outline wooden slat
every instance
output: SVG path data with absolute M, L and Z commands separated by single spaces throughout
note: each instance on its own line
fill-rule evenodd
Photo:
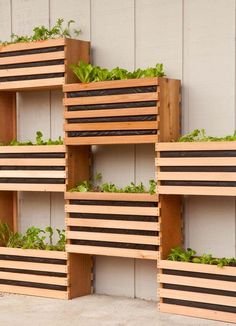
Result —
M 0 255 L 9 255 L 20 256 L 29 257 L 48 258 L 65 260 L 67 259 L 67 254 L 66 252 L 54 251 L 41 250 L 25 249 L 16 248 L 0 247 Z
M 137 135 L 129 136 L 125 135 L 127 136 L 112 136 L 106 137 L 108 136 L 90 137 L 65 137 L 65 144 L 68 145 L 84 145 L 89 144 L 87 145 L 116 144 L 127 144 L 148 143 L 153 143 L 157 142 L 158 138 L 158 135 Z
M 31 145 L 27 146 L 0 146 L 0 153 L 64 153 L 65 151 L 65 146 L 63 145 L 43 145 L 39 146 L 37 145 L 29 146 Z
M 103 130 L 131 130 L 158 129 L 158 122 L 156 121 L 143 121 L 141 122 L 119 122 L 89 123 L 78 123 L 64 124 L 64 130 L 67 131 L 87 131 L 92 130 L 90 131 L 96 130 L 94 131 Z
M 79 118 L 108 117 L 128 116 L 139 115 L 157 115 L 158 113 L 158 108 L 156 107 L 146 107 L 144 108 L 131 108 L 125 109 L 127 108 L 119 109 L 115 109 L 93 110 L 69 111 L 65 111 L 64 116 L 65 119 Z
M 52 47 L 61 46 L 65 45 L 65 40 L 64 38 L 61 38 L 57 39 L 53 39 L 41 41 L 29 42 L 24 42 L 6 45 L 7 46 L 2 46 L 0 43 L 0 53 L 16 51 L 27 50 L 42 48 Z
M 211 319 L 221 321 L 235 323 L 235 313 L 224 312 L 215 310 L 203 309 L 177 305 L 168 304 L 164 303 L 160 303 L 159 306 L 160 311 L 163 312 L 177 314 L 194 317 L 198 317 L 207 319 Z
M 67 278 L 51 276 L 40 275 L 26 274 L 21 273 L 1 272 L 0 270 L 0 279 L 15 281 L 31 282 L 45 284 L 57 285 L 66 286 L 68 285 L 68 280 Z
M 236 150 L 236 141 L 219 141 L 217 142 L 166 142 L 168 143 L 163 142 L 156 144 L 156 150 L 161 151 L 197 151 L 226 150 Z
M 19 90 L 23 91 L 27 89 L 27 90 L 31 90 L 38 89 L 36 90 L 48 89 L 61 88 L 65 81 L 65 77 L 57 77 L 55 78 L 48 78 L 42 79 L 28 80 L 18 81 L 4 82 L 0 82 L 0 90 L 10 90 L 8 91 L 15 90 L 13 91 Z
M 132 221 L 127 221 L 121 220 L 123 221 L 115 220 L 96 219 L 76 218 L 67 218 L 66 221 L 67 226 L 72 226 L 89 227 L 94 228 L 92 227 L 107 228 L 121 229 L 134 230 L 140 230 L 155 231 L 159 231 L 160 227 L 159 223 L 158 222 L 154 222 Z
M 6 170 L 0 170 L 0 178 L 47 178 L 51 179 L 56 178 L 65 178 L 66 176 L 66 175 L 65 171 L 37 171 L 39 170 L 29 171 L 25 170 L 21 171 L 17 170 L 18 171 Z
M 63 87 L 63 91 L 65 92 L 69 92 L 82 91 L 88 90 L 105 89 L 120 88 L 144 86 L 154 86 L 158 84 L 158 78 L 153 77 L 155 78 L 149 78 L 131 79 L 125 80 L 105 81 L 100 82 L 84 83 L 80 83 L 64 85 Z
M 158 99 L 158 93 L 156 92 L 152 92 L 150 93 L 144 93 L 126 94 L 118 95 L 96 96 L 83 97 L 71 98 L 64 98 L 63 102 L 64 106 L 83 105 L 99 104 L 120 103 L 136 102 L 149 101 L 157 101 Z
M 235 166 L 236 164 L 236 157 L 207 157 L 200 157 L 188 158 L 190 157 L 184 158 L 177 158 L 173 157 L 175 158 L 157 158 L 156 161 L 156 165 L 159 166 Z
M 0 268 L 6 268 L 23 269 L 31 271 L 43 271 L 48 272 L 63 273 L 67 273 L 67 266 L 65 265 L 54 264 L 42 263 L 29 262 L 15 261 L 0 260 Z
M 0 190 L 3 191 L 30 191 L 57 192 L 64 192 L 66 188 L 65 184 L 31 184 L 21 183 L 23 184 L 17 183 L 0 183 Z
M 72 253 L 79 253 L 97 255 L 113 256 L 120 257 L 138 258 L 142 259 L 146 259 L 157 260 L 159 257 L 159 253 L 156 251 L 142 250 L 130 249 L 122 248 L 118 248 L 100 247 L 94 246 L 74 245 L 68 244 L 66 247 L 67 252 Z
M 157 190 L 159 194 L 169 194 L 174 195 L 172 194 L 179 195 L 201 195 L 220 196 L 236 196 L 236 187 L 219 187 L 215 186 L 213 187 L 209 186 L 203 187 L 205 186 L 157 186 Z
M 67 238 L 70 239 L 82 240 L 103 241 L 113 242 L 124 243 L 142 244 L 149 245 L 159 245 L 160 241 L 159 242 L 159 237 L 155 236 L 134 235 L 128 234 L 117 234 L 101 232 L 93 232 L 71 231 L 67 231 Z
M 67 291 L 61 291 L 46 289 L 34 288 L 18 286 L 8 285 L 0 284 L 0 291 L 3 292 L 18 294 L 28 295 L 44 297 L 49 298 L 64 299 L 68 299 L 68 295 Z
M 236 181 L 236 173 L 232 172 L 159 172 L 158 175 L 158 180 L 172 180 L 191 181 Z
M 163 298 L 180 299 L 181 297 L 181 300 L 198 302 L 214 304 L 223 305 L 231 307 L 235 307 L 236 305 L 236 297 L 234 297 L 219 295 L 208 294 L 206 293 L 192 292 L 176 290 L 160 288 L 160 297 Z
M 53 65 L 51 66 L 31 67 L 18 68 L 14 69 L 1 69 L 0 72 L 0 77 L 5 77 L 22 76 L 43 74 L 54 73 L 61 73 L 65 72 L 65 66 L 63 65 Z
M 66 192 L 65 195 L 65 199 L 72 199 L 93 200 L 108 200 L 121 201 L 133 201 L 140 202 L 138 201 L 145 202 L 157 202 L 158 200 L 158 195 L 156 194 L 150 195 L 152 194 L 146 193 L 121 193 L 91 192 Z
M 199 287 L 209 289 L 216 289 L 226 291 L 235 291 L 236 293 L 236 282 L 224 281 L 222 280 L 208 279 L 193 277 L 181 276 L 164 274 L 160 274 L 158 277 L 158 281 L 161 283 L 179 285 L 194 287 Z
M 221 275 L 236 276 L 236 268 L 234 267 L 226 266 L 222 268 L 217 267 L 219 266 L 213 265 L 203 264 L 199 264 L 184 262 L 178 262 L 167 260 L 160 260 L 158 266 L 161 269 L 169 269 L 183 271 L 195 272 L 213 274 Z
M 82 213 L 111 214 L 126 215 L 147 216 L 158 216 L 159 214 L 159 208 L 154 207 L 136 207 L 122 206 L 124 207 L 116 206 L 110 206 L 90 205 L 65 205 L 65 211 L 68 213 Z
M 0 158 L 0 166 L 65 166 L 65 158 L 13 158 L 3 158 L 5 159 Z
M 0 57 L 0 67 L 1 65 L 10 64 L 16 64 L 34 62 L 39 62 L 46 61 L 63 59 L 65 58 L 65 54 L 64 51 L 54 51 L 56 52 L 41 53 L 33 54 L 29 54 L 17 56 Z

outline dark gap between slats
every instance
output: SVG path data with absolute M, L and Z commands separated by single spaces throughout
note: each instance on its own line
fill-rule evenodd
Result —
M 224 269 L 220 269 L 222 270 L 222 274 L 217 275 L 219 274 L 203 273 L 198 272 L 182 271 L 166 269 L 163 269 L 163 274 L 181 276 L 185 276 L 190 277 L 207 279 L 218 280 L 233 282 L 236 282 L 236 276 L 225 275 L 221 275 L 224 273 Z
M 69 231 L 86 232 L 101 233 L 118 234 L 122 234 L 141 235 L 150 236 L 155 237 L 153 236 L 158 237 L 159 235 L 160 234 L 156 231 L 137 230 L 132 230 L 132 227 L 129 228 L 131 229 L 124 229 L 120 228 L 114 229 L 115 228 L 97 227 L 85 227 L 71 226 Z
M 42 271 L 36 271 L 24 269 L 8 268 L 4 268 L 0 267 L 0 271 L 3 272 L 15 273 L 31 275 L 39 275 L 46 276 L 59 277 L 63 278 L 67 277 L 67 274 L 65 273 L 50 272 Z
M 222 187 L 236 187 L 236 180 L 235 182 L 215 181 L 172 181 L 166 180 L 168 181 L 163 181 L 162 180 L 161 185 L 172 186 L 194 186 L 198 187 L 202 186 L 211 187 L 209 186 Z
M 69 131 L 68 133 L 68 137 L 90 137 L 109 136 L 119 136 L 138 135 L 153 135 L 157 134 L 157 130 L 156 129 L 154 130 L 122 130 L 102 131 Z
M 131 249 L 144 250 L 157 251 L 159 250 L 159 246 L 152 245 L 138 244 L 132 244 L 121 242 L 120 243 L 116 242 L 101 241 L 85 240 L 70 240 L 72 245 L 83 245 L 87 246 L 104 247 Z
M 0 65 L 0 70 L 9 69 L 21 68 L 38 67 L 46 66 L 63 65 L 64 63 L 64 59 L 59 59 L 57 60 L 51 60 L 35 62 L 18 63 L 16 64 L 8 64 Z
M 219 150 L 215 151 L 166 151 L 160 152 L 160 156 L 164 158 L 172 157 L 176 158 L 187 157 L 236 157 L 236 150 Z
M 108 206 L 119 206 L 138 207 L 157 207 L 159 203 L 155 202 L 144 202 L 126 201 L 118 201 L 100 200 L 70 200 L 69 203 L 73 205 L 89 205 Z
M 32 75 L 18 76 L 4 77 L 0 77 L 0 82 L 8 82 L 15 81 L 32 80 L 36 80 L 50 78 L 64 77 L 64 73 L 50 73 L 46 74 L 38 74 Z
M 236 297 L 236 292 L 234 291 L 223 290 L 213 289 L 198 287 L 188 286 L 172 284 L 163 284 L 163 288 L 168 289 L 176 290 L 180 291 L 184 291 L 198 293 L 203 293 L 215 295 L 219 295 L 229 297 Z
M 142 86 L 138 87 L 129 87 L 117 88 L 107 89 L 93 90 L 89 90 L 73 92 L 68 92 L 67 95 L 68 98 L 87 97 L 94 96 L 100 96 L 117 95 L 128 94 L 143 93 L 147 93 L 156 92 L 157 90 L 157 86 Z
M 50 284 L 46 284 L 30 282 L 21 281 L 9 280 L 5 280 L 0 279 L 0 284 L 17 286 L 24 287 L 35 288 L 48 289 L 60 291 L 67 291 L 67 286 L 55 285 Z
M 49 53 L 53 52 L 64 51 L 64 45 L 60 46 L 55 46 L 43 48 L 29 49 L 13 51 L 4 52 L 0 52 L 0 58 L 3 57 L 21 56 L 31 54 Z
M 23 170 L 30 171 L 64 171 L 65 169 L 65 167 L 63 166 L 0 166 L 0 170 L 8 171 L 19 171 Z
M 65 153 L 0 153 L 0 159 L 3 158 L 43 158 L 65 158 Z
M 18 184 L 22 183 L 27 184 L 65 184 L 65 179 L 59 178 L 22 178 L 0 178 L 0 184 L 5 183 L 14 183 Z
M 82 105 L 68 106 L 68 111 L 76 111 L 93 110 L 110 109 L 137 108 L 149 107 L 153 107 L 157 106 L 157 101 L 149 101 L 137 102 L 133 101 L 135 102 L 114 103 L 102 104 L 98 104 Z
M 163 303 L 171 304 L 181 306 L 191 307 L 204 309 L 207 310 L 212 310 L 226 312 L 232 313 L 236 313 L 236 307 L 232 307 L 223 305 L 211 304 L 207 303 L 203 303 L 188 301 L 177 299 L 175 299 L 163 298 Z
M 20 261 L 36 263 L 53 264 L 62 265 L 66 265 L 67 263 L 67 261 L 65 260 L 50 258 L 32 257 L 22 256 L 12 255 L 8 255 L 0 254 L 0 260 L 15 261 Z
M 141 115 L 139 116 L 132 116 L 106 117 L 88 118 L 79 118 L 67 119 L 67 121 L 69 124 L 78 123 L 89 123 L 108 122 L 117 122 L 136 121 L 157 121 L 157 115 Z
M 70 213 L 70 217 L 73 218 L 77 218 L 96 219 L 115 220 L 134 221 L 154 222 L 158 222 L 158 217 L 154 216 L 145 216 L 131 215 L 127 215 L 109 214 L 99 214 L 93 213 L 95 214 L 79 213 Z

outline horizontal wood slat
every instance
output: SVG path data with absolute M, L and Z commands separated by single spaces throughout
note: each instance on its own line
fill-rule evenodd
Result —
M 36 75 L 54 73 L 64 73 L 65 71 L 65 66 L 63 65 L 53 65 L 51 66 L 44 66 L 24 68 L 8 69 L 1 69 L 0 72 L 0 77 L 8 77 L 19 76 Z
M 49 78 L 30 80 L 17 81 L 5 82 L 0 82 L 0 90 L 13 90 L 11 91 L 19 90 L 23 91 L 27 89 L 28 90 L 39 89 L 43 90 L 44 89 L 52 89 L 62 87 L 62 86 L 65 82 L 65 78 L 63 77 L 58 77 L 54 78 Z
M 120 103 L 134 102 L 151 101 L 157 101 L 158 99 L 158 93 L 156 92 L 152 92 L 150 93 L 145 93 L 125 94 L 119 95 L 97 96 L 81 97 L 71 98 L 64 98 L 63 102 L 64 106 L 84 105 L 99 104 Z
M 195 308 L 183 306 L 168 304 L 164 303 L 160 303 L 159 306 L 159 310 L 162 312 L 178 314 L 193 317 L 198 317 L 207 319 L 211 319 L 221 321 L 235 323 L 235 314 L 233 313 L 225 312 L 214 310 L 203 309 L 199 308 Z
M 68 272 L 67 267 L 66 265 L 51 264 L 45 263 L 25 262 L 19 261 L 14 261 L 0 260 L 0 267 L 3 268 L 10 268 L 26 270 L 37 271 L 53 272 L 58 273 L 66 273 Z
M 157 115 L 158 113 L 158 108 L 156 107 L 146 107 L 144 108 L 132 108 L 124 109 L 126 108 L 118 109 L 107 109 L 93 110 L 69 111 L 65 111 L 64 116 L 65 119 L 80 118 L 107 117 L 126 116 L 147 115 Z
M 201 151 L 222 150 L 236 150 L 236 141 L 220 141 L 216 142 L 170 142 L 166 143 L 166 142 L 157 143 L 156 146 L 156 150 L 159 151 Z
M 113 214 L 126 215 L 147 216 L 158 216 L 159 214 L 159 210 L 158 208 L 148 207 L 134 207 L 122 206 L 124 207 L 116 206 L 108 206 L 88 205 L 65 205 L 65 211 L 69 213 L 86 213 L 107 214 Z
M 158 195 L 156 194 L 142 193 L 116 193 L 96 192 L 66 192 L 65 195 L 65 199 L 69 199 L 94 200 L 103 200 L 122 201 L 126 201 L 157 202 L 158 200 Z
M 156 161 L 156 165 L 159 166 L 235 166 L 236 164 L 236 157 L 227 157 L 227 159 L 224 157 L 219 157 L 215 158 L 209 157 L 196 157 L 192 158 L 188 157 L 182 158 L 175 157 L 173 158 L 157 158 Z
M 0 190 L 3 191 L 33 191 L 56 192 L 64 192 L 66 188 L 67 187 L 63 184 L 44 184 L 16 183 L 0 183 Z
M 163 298 L 179 299 L 188 301 L 199 302 L 214 304 L 219 305 L 225 305 L 231 307 L 236 307 L 236 297 L 232 297 L 220 295 L 215 295 L 206 293 L 192 292 L 176 290 L 160 288 L 160 296 Z
M 57 39 L 51 39 L 43 41 L 27 42 L 23 42 L 12 44 L 11 44 L 4 46 L 0 44 L 0 53 L 11 52 L 15 51 L 30 50 L 35 49 L 52 47 L 61 46 L 65 45 L 65 38 L 61 38 Z
M 68 92 L 83 91 L 90 90 L 103 89 L 122 88 L 129 87 L 150 86 L 154 86 L 158 84 L 158 78 L 139 78 L 141 79 L 137 79 L 121 80 L 109 81 L 109 84 L 107 81 L 88 83 L 80 83 L 64 85 L 63 88 L 64 93 Z
M 63 158 L 13 158 L 0 158 L 0 166 L 65 166 L 65 159 Z
M 65 260 L 69 257 L 68 256 L 66 252 L 54 251 L 40 250 L 28 249 L 12 248 L 4 247 L 0 247 L 0 255 L 10 255 L 19 256 L 30 257 L 47 258 L 56 259 Z
M 213 186 L 215 187 L 209 186 L 204 187 L 202 186 L 164 186 L 160 185 L 162 186 L 157 186 L 157 190 L 159 194 L 188 195 L 198 195 L 219 196 L 236 196 L 236 187 L 219 187 Z
M 126 144 L 147 143 L 155 143 L 158 139 L 158 135 L 140 135 L 130 136 L 124 135 L 126 136 L 109 136 L 89 137 L 65 137 L 65 143 L 68 145 L 92 145 L 111 144 Z
M 1 171 L 0 169 L 0 178 L 43 178 L 51 179 L 58 178 L 65 178 L 66 176 L 66 175 L 65 171 L 36 171 L 38 170 L 30 171 L 11 171 L 13 170 L 7 171 Z M 0 186 L 1 188 L 1 183 Z
M 154 251 L 144 250 L 128 249 L 124 248 L 118 248 L 100 247 L 92 246 L 76 245 L 68 244 L 66 247 L 67 252 L 72 253 L 79 253 L 97 255 L 113 256 L 122 257 L 135 258 L 146 259 L 157 260 L 159 256 L 159 253 Z
M 158 180 L 168 180 L 197 181 L 236 181 L 236 171 L 235 173 L 221 172 L 159 172 L 158 175 Z
M 121 220 L 123 221 L 115 220 L 96 219 L 76 218 L 67 218 L 66 221 L 67 226 L 73 226 L 88 227 L 109 228 L 131 230 L 140 230 L 155 231 L 159 231 L 160 227 L 159 223 L 157 222 L 153 222 L 131 221 L 127 221 Z
M 117 122 L 97 123 L 79 123 L 65 124 L 64 126 L 64 130 L 67 131 L 89 131 L 96 130 L 94 131 L 101 130 L 133 130 L 154 129 L 158 129 L 158 123 L 157 121 L 151 122 L 146 121 L 144 122 Z
M 33 54 L 29 54 L 17 56 L 12 56 L 0 57 L 0 66 L 2 65 L 11 64 L 15 64 L 31 62 L 38 62 L 63 59 L 65 58 L 65 52 L 63 51 L 54 51 L 56 52 L 41 53 Z
M 2 292 L 6 292 L 18 294 L 28 295 L 44 297 L 48 298 L 63 299 L 68 299 L 69 297 L 68 292 L 66 291 L 62 291 L 46 289 L 34 288 L 19 286 L 8 285 L 0 284 L 0 291 Z
M 64 153 L 65 151 L 65 146 L 63 145 L 40 145 L 42 146 L 35 145 L 31 146 L 29 145 L 27 146 L 0 146 L 0 153 Z
M 71 231 L 67 231 L 67 238 L 70 239 L 84 240 L 101 241 L 115 242 L 122 243 L 144 244 L 149 245 L 159 245 L 160 241 L 159 242 L 159 237 L 155 236 L 134 235 L 126 234 L 116 234 L 101 232 L 91 232 Z

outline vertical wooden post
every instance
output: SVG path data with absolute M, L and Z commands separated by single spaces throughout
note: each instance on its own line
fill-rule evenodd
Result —
M 5 144 L 12 140 L 16 138 L 16 93 L 12 92 L 0 92 L 0 143 Z M 15 231 L 17 230 L 17 192 L 9 191 L 0 191 L 0 207 L 1 215 L 0 217 L 1 221 L 8 223 L 11 229 Z

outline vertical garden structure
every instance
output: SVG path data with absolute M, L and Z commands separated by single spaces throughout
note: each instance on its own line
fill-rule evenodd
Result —
M 76 63 L 80 60 L 89 61 L 89 42 L 70 39 L 56 39 L 52 40 L 5 45 L 0 48 L 0 142 L 4 144 L 16 138 L 17 131 L 16 106 L 16 91 L 62 89 L 63 83 L 70 83 L 74 81 L 74 77 L 68 65 Z M 91 289 L 91 256 L 77 255 L 60 252 L 50 252 L 39 250 L 24 250 L 12 248 L 0 248 L 1 255 L 0 264 L 0 291 L 67 299 L 90 293 Z M 17 231 L 17 191 L 33 191 L 64 192 L 66 185 L 66 154 L 64 145 L 42 146 L 0 146 L 0 200 L 1 220 L 8 223 L 12 230 Z

